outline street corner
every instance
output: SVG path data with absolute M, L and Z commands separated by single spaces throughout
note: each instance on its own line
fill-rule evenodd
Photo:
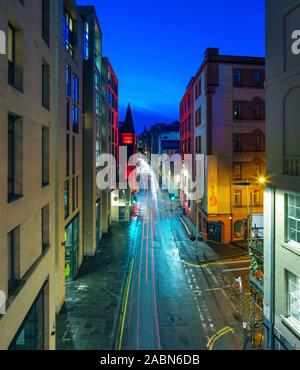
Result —
M 225 326 L 217 331 L 213 336 L 208 339 L 207 346 L 206 346 L 208 351 L 219 350 L 219 351 L 228 350 L 238 350 L 238 349 L 242 350 L 243 346 L 240 329 L 236 327 L 229 326 Z

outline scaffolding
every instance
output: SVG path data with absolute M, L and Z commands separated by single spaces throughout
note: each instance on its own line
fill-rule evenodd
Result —
M 263 350 L 263 333 L 264 329 L 263 324 L 263 314 L 264 274 L 264 235 L 264 228 L 253 227 L 252 228 L 249 240 L 249 251 L 251 259 L 250 274 L 249 282 L 250 288 L 250 342 L 253 350 Z

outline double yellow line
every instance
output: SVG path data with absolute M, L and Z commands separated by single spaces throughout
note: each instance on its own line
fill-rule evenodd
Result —
M 126 284 L 125 295 L 124 304 L 123 302 L 123 307 L 121 315 L 122 317 L 121 326 L 119 339 L 117 349 L 120 350 L 122 349 L 122 345 L 123 339 L 124 329 L 127 312 L 128 302 L 130 289 L 132 277 L 133 270 L 134 264 L 134 259 L 132 259 L 130 263 L 129 273 L 128 276 Z
M 213 350 L 214 344 L 223 336 L 229 333 L 233 334 L 235 333 L 234 329 L 233 329 L 229 327 L 226 327 L 220 330 L 210 338 L 207 344 L 207 349 L 209 350 Z

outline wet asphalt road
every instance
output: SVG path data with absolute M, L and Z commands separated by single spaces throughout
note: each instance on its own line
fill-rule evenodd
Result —
M 133 265 L 131 277 L 128 281 L 128 298 L 125 303 L 126 307 L 126 313 L 123 333 L 121 337 L 121 349 L 126 350 L 206 350 L 210 339 L 215 337 L 211 349 L 242 349 L 242 339 L 241 323 L 235 317 L 236 310 L 222 285 L 211 270 L 191 265 L 181 259 L 179 245 L 190 245 L 190 241 L 174 212 L 170 212 L 170 206 L 151 180 L 151 190 L 141 191 L 138 196 L 140 210 L 133 248 Z

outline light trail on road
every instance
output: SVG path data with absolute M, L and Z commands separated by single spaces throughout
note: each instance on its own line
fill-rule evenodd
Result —
M 221 286 L 212 271 L 183 264 L 180 249 L 182 245 L 186 247 L 196 246 L 188 238 L 175 212 L 171 213 L 167 205 L 167 196 L 158 187 L 158 182 L 149 165 L 142 162 L 143 174 L 148 176 L 149 189 L 140 191 L 137 196 L 142 221 L 137 227 L 137 232 L 133 250 L 135 263 L 133 269 L 128 302 L 127 316 L 125 322 L 124 338 L 122 338 L 122 350 L 158 350 L 162 349 L 193 350 L 206 349 L 208 340 L 216 334 L 221 328 L 228 327 L 239 333 L 239 324 L 233 317 L 234 307 L 223 290 L 228 287 Z M 230 337 L 231 343 L 226 343 L 222 340 L 218 341 L 215 346 L 224 348 L 241 349 L 239 334 Z M 237 264 L 246 262 L 237 260 Z

